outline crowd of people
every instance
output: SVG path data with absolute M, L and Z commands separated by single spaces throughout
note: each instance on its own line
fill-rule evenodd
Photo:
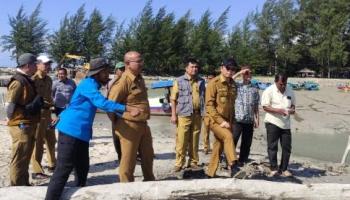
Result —
M 113 142 L 118 156 L 120 182 L 133 182 L 136 161 L 139 156 L 145 181 L 154 181 L 153 166 L 154 153 L 151 130 L 147 122 L 150 118 L 150 108 L 145 81 L 142 76 L 144 62 L 141 54 L 135 51 L 128 51 L 124 57 L 124 61 L 116 64 L 115 69 L 116 73 L 114 80 L 109 80 L 109 71 L 110 65 L 103 57 L 90 60 L 90 68 L 85 78 L 76 86 L 73 80 L 67 78 L 67 71 L 64 67 L 57 70 L 57 80 L 53 81 L 48 75 L 52 61 L 48 56 L 35 56 L 29 53 L 22 54 L 19 58 L 16 73 L 9 82 L 5 109 L 7 117 L 7 122 L 12 141 L 12 156 L 10 164 L 10 185 L 15 186 L 30 186 L 29 177 L 29 164 L 32 164 L 32 179 L 50 179 L 45 199 L 59 199 L 70 174 L 74 170 L 76 187 L 81 187 L 86 185 L 89 168 L 89 142 L 92 138 L 92 128 L 97 108 L 106 112 L 111 121 Z M 265 120 L 268 146 L 267 151 L 271 167 L 271 175 L 293 176 L 288 169 L 291 146 L 290 115 L 295 113 L 295 97 L 293 91 L 287 87 L 287 76 L 282 73 L 275 75 L 275 83 L 264 91 L 261 100 L 257 89 L 250 82 L 252 77 L 250 66 L 239 66 L 233 58 L 224 59 L 219 67 L 220 75 L 211 75 L 205 80 L 199 76 L 200 62 L 192 57 L 185 61 L 185 73 L 174 81 L 170 96 L 171 108 L 170 122 L 176 126 L 176 139 L 174 172 L 178 172 L 186 168 L 199 169 L 199 139 L 202 132 L 205 153 L 211 156 L 206 174 L 209 179 L 215 176 L 223 153 L 226 159 L 227 169 L 233 177 L 249 159 L 254 129 L 259 126 L 259 104 L 266 113 Z M 47 170 L 54 172 L 52 176 L 45 175 L 42 163 L 44 143 L 48 162 Z M 278 140 L 282 147 L 281 165 L 277 164 Z M 58 131 L 57 150 L 57 160 L 55 154 L 55 127 Z M 100 90 L 102 85 L 107 85 L 107 96 L 103 95 Z M 212 132 L 215 140 L 211 146 L 209 140 L 209 132 Z M 240 138 L 241 143 L 238 157 L 235 150 Z M 236 81 L 239 76 L 243 81 Z

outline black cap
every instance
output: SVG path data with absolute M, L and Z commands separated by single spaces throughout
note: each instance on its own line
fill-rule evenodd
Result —
M 104 69 L 109 67 L 109 65 L 106 59 L 102 58 L 95 58 L 90 61 L 90 66 L 89 70 L 87 74 L 87 76 L 92 76 L 96 74 L 97 74 Z
M 227 58 L 229 59 L 225 59 L 222 63 L 222 66 L 224 66 L 228 69 L 236 70 L 237 72 L 238 68 L 238 65 L 234 58 Z
M 37 60 L 36 58 L 37 57 L 30 53 L 23 53 L 25 54 L 20 55 L 18 59 L 18 63 L 17 67 L 22 67 L 23 65 L 30 64 L 35 64 Z

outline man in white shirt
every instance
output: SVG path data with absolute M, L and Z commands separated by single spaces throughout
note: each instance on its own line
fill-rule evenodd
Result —
M 268 155 L 271 167 L 271 176 L 277 175 L 280 171 L 283 176 L 289 177 L 293 175 L 287 170 L 290 156 L 291 152 L 291 140 L 290 119 L 290 115 L 295 113 L 295 98 L 293 90 L 289 87 L 287 87 L 287 81 L 288 77 L 284 74 L 279 73 L 275 77 L 275 83 L 269 87 L 263 92 L 262 97 L 261 104 L 266 112 L 265 121 L 267 133 Z M 282 151 L 281 163 L 278 170 L 277 161 L 278 141 L 280 140 Z

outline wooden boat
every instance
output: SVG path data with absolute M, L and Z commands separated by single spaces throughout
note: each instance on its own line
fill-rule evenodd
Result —
M 350 91 L 350 85 L 340 85 L 336 87 L 339 89 L 339 90 L 347 92 Z
M 170 90 L 173 85 L 173 81 L 171 80 L 164 80 L 160 81 L 156 81 L 152 83 L 150 88 L 153 89 L 160 89 L 165 88 L 166 90 L 166 92 L 160 96 L 152 97 L 149 98 L 150 108 L 151 115 L 160 116 L 170 116 L 171 114 L 170 95 Z
M 308 81 L 304 82 L 304 89 L 307 90 L 313 91 L 318 90 L 319 90 L 319 84 L 316 83 L 311 81 Z

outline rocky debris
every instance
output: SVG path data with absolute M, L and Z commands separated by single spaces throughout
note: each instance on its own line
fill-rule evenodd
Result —
M 71 187 L 66 187 L 62 199 L 71 199 L 75 200 L 90 199 L 102 200 L 103 199 L 195 199 L 325 199 L 329 200 L 336 199 L 350 199 L 350 184 L 308 184 L 308 185 L 289 183 L 274 182 L 258 180 L 241 180 L 232 178 L 228 179 L 215 178 L 210 180 L 204 179 L 171 181 L 172 180 L 162 181 L 146 182 L 118 183 L 103 185 L 90 186 L 81 188 Z M 0 188 L 0 200 L 13 200 L 17 199 L 30 200 L 44 199 L 47 187 L 37 187 L 16 187 Z

